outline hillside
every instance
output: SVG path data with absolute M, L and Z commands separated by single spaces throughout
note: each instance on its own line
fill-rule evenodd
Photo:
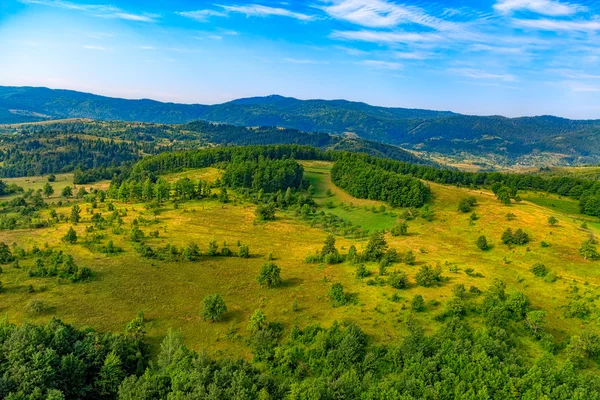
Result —
M 272 96 L 241 99 L 222 104 L 208 106 L 165 103 L 149 100 L 124 100 L 71 91 L 24 87 L 0 87 L 0 124 L 63 118 L 82 118 L 163 123 L 186 123 L 198 119 L 244 126 L 278 126 L 312 132 L 323 132 L 333 134 L 351 133 L 365 139 L 402 146 L 416 150 L 465 158 L 472 156 L 485 157 L 491 164 L 524 163 L 534 165 L 551 163 L 573 164 L 600 161 L 600 120 L 579 121 L 548 116 L 516 118 L 468 116 L 446 112 L 370 106 L 366 104 L 341 100 L 300 100 L 278 96 Z
M 580 244 L 600 232 L 597 219 L 535 203 L 559 198 L 548 193 L 522 192 L 524 201 L 502 204 L 489 189 L 450 186 L 374 171 L 369 180 L 402 179 L 425 194 L 425 205 L 397 184 L 373 193 L 371 199 L 359 198 L 339 174 L 341 164 L 362 162 L 361 156 L 340 154 L 336 161 L 323 160 L 316 149 L 294 146 L 233 147 L 160 154 L 137 163 L 127 176 L 74 187 L 72 175 L 6 179 L 6 183 L 22 186 L 25 192 L 3 197 L 0 221 L 0 252 L 3 310 L 11 322 L 37 324 L 41 332 L 27 335 L 4 321 L 0 341 L 8 346 L 22 342 L 21 336 L 56 349 L 43 358 L 10 357 L 0 368 L 51 368 L 58 354 L 60 372 L 76 361 L 105 377 L 109 351 L 118 356 L 116 381 L 104 397 L 127 399 L 160 399 L 172 392 L 181 394 L 221 387 L 218 399 L 245 392 L 249 398 L 329 398 L 361 398 L 360 393 L 371 392 L 373 399 L 402 398 L 384 393 L 404 393 L 406 398 L 446 398 L 482 391 L 491 397 L 522 398 L 595 398 L 598 383 L 596 343 L 600 326 L 597 318 L 600 278 L 597 261 L 580 255 Z M 63 327 L 54 318 L 114 335 L 111 348 L 87 328 L 86 337 L 95 337 L 95 346 L 88 345 L 73 327 Z M 76 382 L 48 379 L 37 386 L 73 391 L 89 379 L 82 377 Z M 0 388 L 0 393 L 29 393 L 28 376 Z M 526 231 L 527 243 L 502 243 L 507 229 Z M 207 297 L 218 294 L 226 307 L 215 314 L 207 314 Z M 396 201 L 407 201 L 414 206 L 391 206 Z M 85 362 L 99 351 L 99 362 Z M 487 247 L 480 248 L 480 237 L 487 237 Z M 562 199 L 560 204 L 577 204 L 574 200 Z M 468 198 L 469 211 L 461 207 Z

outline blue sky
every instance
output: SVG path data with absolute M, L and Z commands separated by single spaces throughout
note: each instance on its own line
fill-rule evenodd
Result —
M 583 0 L 569 2 L 556 0 L 406 1 L 377 0 L 237 1 L 79 0 L 0 0 L 0 85 L 25 85 L 72 89 L 112 96 L 192 103 L 218 103 L 241 97 L 276 94 L 303 98 L 343 98 L 377 105 L 448 110 L 472 114 L 498 114 L 510 116 L 550 114 L 574 118 L 600 118 L 600 2 Z

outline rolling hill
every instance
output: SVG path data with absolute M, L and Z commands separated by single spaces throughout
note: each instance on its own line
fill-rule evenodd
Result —
M 442 111 L 379 107 L 342 100 L 300 100 L 276 95 L 235 100 L 227 103 L 212 105 L 163 103 L 151 100 L 131 100 L 112 98 L 72 91 L 27 87 L 0 87 L 0 123 L 32 122 L 51 119 L 76 118 L 164 123 L 185 123 L 197 120 L 248 126 L 278 126 L 310 132 L 322 132 L 339 135 L 348 134 L 366 139 L 444 155 L 469 154 L 508 163 L 539 157 L 543 160 L 551 156 L 565 165 L 600 161 L 600 120 L 572 120 L 549 116 L 510 118 L 498 116 L 471 116 Z

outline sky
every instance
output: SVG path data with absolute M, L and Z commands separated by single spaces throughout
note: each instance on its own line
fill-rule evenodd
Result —
M 426 1 L 376 0 L 241 1 L 231 0 L 198 1 L 170 0 L 0 0 L 0 85 L 64 88 L 124 98 L 148 98 L 173 102 L 215 104 L 238 98 L 276 94 L 304 99 L 344 99 L 384 106 L 446 110 L 469 114 L 517 116 L 532 115 L 552 115 L 583 119 L 600 118 L 600 0 L 469 0 Z

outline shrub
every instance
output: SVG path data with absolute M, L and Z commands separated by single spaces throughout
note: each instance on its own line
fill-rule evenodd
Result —
M 392 273 L 388 279 L 388 284 L 392 287 L 396 289 L 403 289 L 407 288 L 409 284 L 409 280 L 407 274 L 403 272 L 399 272 L 397 271 Z
M 403 256 L 402 261 L 402 262 L 408 265 L 414 265 L 416 261 L 416 258 L 413 252 L 411 251 L 409 251 Z
M 412 311 L 416 312 L 420 312 L 424 311 L 425 307 L 425 302 L 422 296 L 420 295 L 416 295 L 412 298 L 411 302 L 410 307 Z
M 328 295 L 330 298 L 334 307 L 342 306 L 348 304 L 348 296 L 345 294 L 343 286 L 339 283 L 334 283 L 329 287 Z
M 423 265 L 419 271 L 415 276 L 415 279 L 418 285 L 425 287 L 429 287 L 437 284 L 441 282 L 441 271 L 442 273 L 441 267 L 432 268 L 431 266 L 427 265 Z
M 540 277 L 545 277 L 549 272 L 548 268 L 543 264 L 539 263 L 535 263 L 530 269 L 530 270 L 535 276 Z
M 391 231 L 392 236 L 396 236 L 407 235 L 408 228 L 408 224 L 405 222 L 400 223 L 402 224 L 398 224 L 393 227 Z
M 265 263 L 262 267 L 257 278 L 257 282 L 264 287 L 274 288 L 280 286 L 282 282 L 280 275 L 281 270 L 276 264 L 272 263 Z
M 241 258 L 248 258 L 250 257 L 248 245 L 240 245 L 238 252 L 238 256 Z
M 227 311 L 227 307 L 222 297 L 218 294 L 212 294 L 205 297 L 203 301 L 203 309 L 201 314 L 204 320 L 211 320 L 211 322 L 220 321 L 222 318 L 223 314 Z
M 476 243 L 478 248 L 483 251 L 487 250 L 489 247 L 486 237 L 482 235 L 483 236 L 479 236 Z
M 365 265 L 363 264 L 356 266 L 356 271 L 355 273 L 357 278 L 361 279 L 364 278 L 368 277 L 370 274 Z

